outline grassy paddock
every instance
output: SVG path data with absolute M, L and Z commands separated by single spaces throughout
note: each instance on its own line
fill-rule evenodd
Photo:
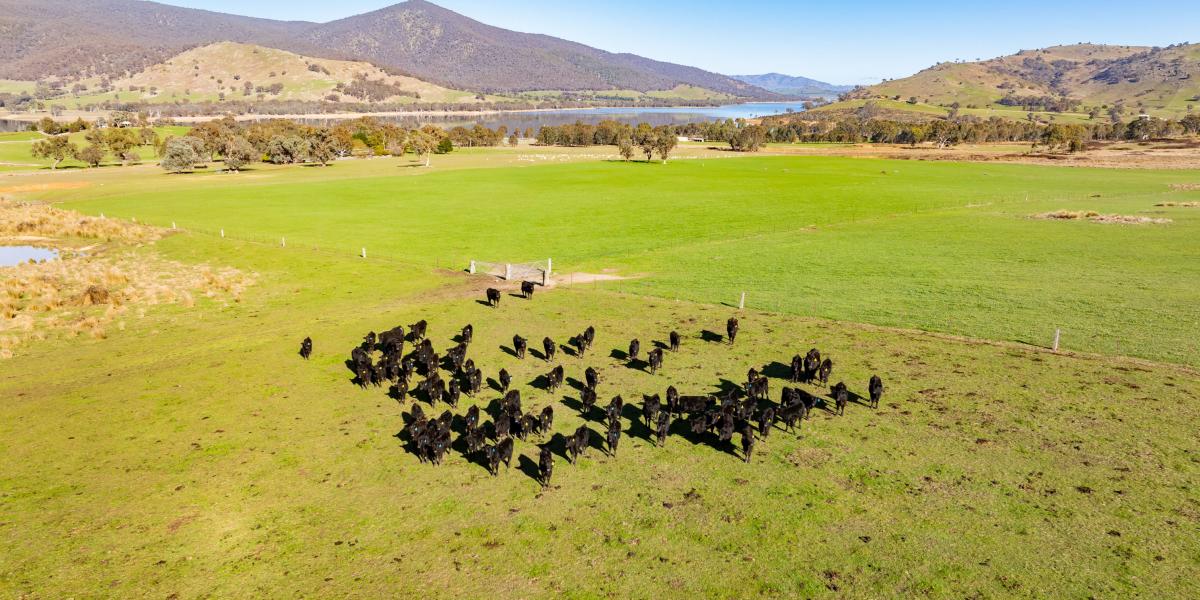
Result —
M 51 335 L 0 364 L 0 587 L 18 596 L 219 596 L 788 597 L 1196 597 L 1200 511 L 1194 451 L 1200 376 L 1190 367 L 1095 355 L 1061 355 L 1012 342 L 1072 314 L 1067 347 L 1194 363 L 1188 322 L 1195 323 L 1195 208 L 1151 208 L 1163 199 L 1196 200 L 1196 192 L 1171 192 L 1168 184 L 1196 181 L 1196 174 L 806 158 L 704 159 L 654 165 L 530 162 L 517 150 L 443 156 L 430 171 L 388 159 L 344 163 L 328 168 L 262 168 L 239 175 L 166 176 L 147 166 L 0 180 L 0 193 L 53 200 L 83 211 L 271 239 L 287 233 L 288 248 L 186 231 L 135 250 L 148 257 L 232 267 L 257 276 L 238 301 L 152 307 L 104 340 Z M 593 365 L 603 372 L 602 401 L 620 393 L 628 402 L 675 384 L 685 393 L 707 393 L 816 345 L 836 361 L 835 376 L 861 395 L 872 373 L 884 376 L 889 390 L 878 412 L 853 403 L 844 418 L 818 413 L 796 437 L 775 431 L 747 466 L 732 448 L 679 434 L 657 449 L 628 411 L 619 459 L 594 449 L 575 467 L 558 456 L 553 487 L 544 491 L 527 475 L 538 448 L 519 442 L 512 470 L 495 479 L 455 450 L 441 468 L 420 465 L 396 437 L 406 410 L 378 389 L 355 389 L 343 362 L 362 334 L 429 318 L 434 346 L 444 351 L 462 324 L 476 325 L 471 355 L 489 377 L 508 367 L 531 409 L 554 405 L 558 434 L 583 424 L 572 387 L 553 395 L 530 384 L 552 366 L 533 358 L 521 363 L 503 351 L 514 333 L 564 342 L 590 324 L 598 329 L 596 348 L 585 360 L 559 352 L 569 379 Z M 533 259 L 549 255 L 567 272 L 612 268 L 644 278 L 539 291 L 532 302 L 506 296 L 497 311 L 478 304 L 485 281 L 429 265 L 446 257 Z M 1132 228 L 1031 220 L 1027 215 L 1062 208 L 1115 212 L 1168 211 L 1172 225 Z M 658 377 L 628 367 L 611 353 L 637 335 L 646 347 L 676 328 L 686 339 Z M 739 289 L 752 292 L 736 347 L 703 340 L 701 331 L 720 331 Z M 941 329 L 982 332 L 991 342 L 824 319 L 820 316 Z M 1116 347 L 1132 323 L 1154 334 Z M 294 354 L 306 334 L 317 342 L 311 362 Z M 491 403 L 491 391 L 459 406 Z
M 1200 179 L 1198 173 L 1056 168 L 1026 165 L 872 160 L 815 157 L 695 158 L 668 165 L 591 162 L 524 169 L 454 169 L 457 160 L 471 166 L 536 164 L 529 149 L 466 154 L 429 171 L 386 160 L 231 175 L 133 177 L 107 180 L 107 185 L 48 192 L 45 196 L 85 212 L 137 217 L 143 221 L 277 241 L 281 238 L 352 254 L 367 246 L 371 253 L 425 265 L 465 267 L 469 259 L 519 262 L 553 256 L 561 272 L 609 269 L 645 277 L 622 284 L 627 291 L 710 303 L 729 302 L 747 290 L 754 306 L 774 311 L 1045 345 L 1061 327 L 1067 348 L 1197 365 L 1200 348 L 1192 330 L 1200 318 L 1200 250 L 1195 243 L 1200 215 L 1186 209 L 1157 209 L 1158 201 L 1192 198 L 1196 192 L 1171 191 L 1170 184 Z M 1037 221 L 1028 216 L 1061 208 L 1138 215 L 1161 212 L 1175 221 L 1166 226 L 1123 226 Z

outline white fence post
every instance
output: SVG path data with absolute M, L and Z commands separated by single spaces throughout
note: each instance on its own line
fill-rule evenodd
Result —
M 286 247 L 286 237 L 281 237 L 281 247 L 287 248 Z
M 172 224 L 172 230 L 176 230 L 177 229 L 176 222 L 173 221 Z
M 220 236 L 221 238 L 225 238 L 225 230 L 222 228 L 220 231 Z
M 739 304 L 739 310 L 740 310 L 744 309 L 745 305 L 746 293 L 743 291 L 741 294 L 741 296 Z
M 511 280 L 511 274 L 512 268 L 511 264 L 506 263 L 505 268 L 505 279 L 506 281 Z
M 553 266 L 552 258 L 549 258 L 547 262 L 546 279 L 548 280 L 552 274 Z
M 361 250 L 361 257 L 364 259 L 368 258 L 367 257 L 367 251 L 365 247 L 364 246 Z
M 469 269 L 469 273 L 472 274 L 476 274 L 476 262 L 473 260 L 470 261 Z
M 1053 352 L 1058 352 L 1059 350 L 1060 343 L 1061 329 L 1056 329 L 1054 338 L 1053 347 Z

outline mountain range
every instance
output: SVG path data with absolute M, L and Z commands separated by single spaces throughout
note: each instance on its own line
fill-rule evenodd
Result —
M 854 86 L 832 84 L 800 76 L 792 76 L 776 73 L 757 75 L 732 75 L 734 79 L 780 94 L 792 96 L 833 96 L 853 90 Z
M 406 75 L 449 88 L 487 92 L 626 90 L 641 92 L 688 87 L 699 88 L 734 97 L 765 100 L 778 98 L 778 94 L 724 75 L 629 54 L 608 52 L 551 36 L 517 32 L 490 26 L 423 0 L 412 0 L 376 11 L 326 23 L 251 18 L 135 0 L 0 0 L 0 78 L 29 80 L 50 77 L 73 79 L 102 76 L 127 77 L 193 48 L 220 42 L 253 44 L 320 58 L 369 62 L 396 75 Z

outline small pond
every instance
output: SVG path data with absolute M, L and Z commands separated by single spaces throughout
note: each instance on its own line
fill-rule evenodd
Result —
M 54 259 L 58 257 L 58 252 L 53 250 L 31 246 L 0 246 L 0 267 L 9 267 L 18 265 L 32 260 L 40 262 Z

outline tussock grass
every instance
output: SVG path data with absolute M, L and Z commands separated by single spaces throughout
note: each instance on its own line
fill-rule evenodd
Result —
M 1135 225 L 1148 224 L 1170 224 L 1172 219 L 1134 216 L 1128 215 L 1102 214 L 1095 211 L 1073 211 L 1059 210 L 1035 215 L 1033 218 L 1053 220 L 1087 220 L 1098 223 L 1111 224 L 1131 224 Z
M 138 317 L 144 316 L 144 307 L 167 304 L 195 307 L 196 294 L 218 302 L 237 301 L 255 278 L 235 269 L 183 264 L 129 249 L 128 245 L 150 242 L 162 238 L 163 230 L 118 220 L 94 218 L 40 204 L 0 201 L 0 235 L 29 236 L 52 240 L 85 238 L 103 240 L 115 243 L 88 253 L 68 253 L 62 260 L 24 264 L 5 270 L 0 288 L 0 358 L 11 358 L 16 348 L 24 343 L 56 333 L 102 339 L 107 336 L 106 327 L 133 306 L 138 308 Z
M 120 220 L 87 216 L 73 211 L 58 209 L 47 205 L 0 199 L 0 237 L 19 237 L 76 238 L 144 243 L 160 239 L 166 232 L 156 228 Z

